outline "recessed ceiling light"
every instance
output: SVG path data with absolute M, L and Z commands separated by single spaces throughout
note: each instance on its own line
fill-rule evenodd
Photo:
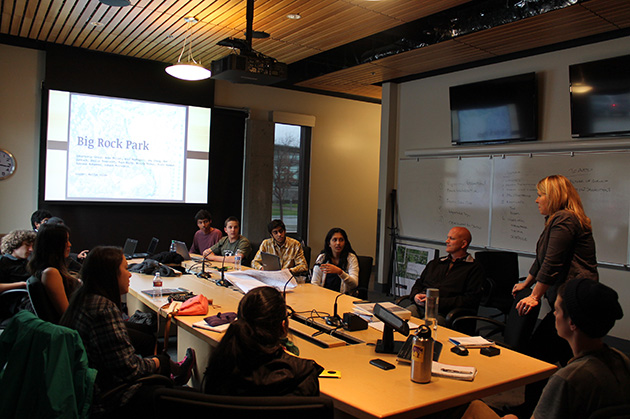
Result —
M 93 22 L 89 22 L 89 24 L 96 27 L 100 27 L 104 26 L 104 23 L 96 21 L 91 21 Z
M 289 19 L 297 20 L 301 18 L 301 15 L 298 13 L 291 13 L 293 14 L 288 14 L 287 17 Z

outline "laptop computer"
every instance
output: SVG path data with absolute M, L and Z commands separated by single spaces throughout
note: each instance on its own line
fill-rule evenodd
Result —
M 182 256 L 184 260 L 191 260 L 191 256 L 190 255 L 187 246 L 184 242 L 180 241 L 172 240 L 172 244 L 174 245 L 175 252 Z
M 126 259 L 130 259 L 134 257 L 133 256 L 137 246 L 138 240 L 134 239 L 127 238 L 124 245 L 123 249 L 123 253 Z
M 261 252 L 262 264 L 264 271 L 276 271 L 281 270 L 280 258 L 276 255 L 269 253 L 265 252 Z
M 132 254 L 133 258 L 145 258 L 155 254 L 156 249 L 159 242 L 159 239 L 153 237 L 147 249 L 146 253 L 136 253 Z

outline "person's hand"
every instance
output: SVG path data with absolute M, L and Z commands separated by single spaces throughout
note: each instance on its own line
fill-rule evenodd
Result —
M 86 258 L 89 251 L 90 250 L 82 250 L 77 256 L 77 258 L 82 260 Z
M 424 306 L 425 304 L 426 298 L 426 294 L 423 293 L 419 293 L 414 296 L 414 302 L 418 305 L 420 306 Z
M 202 252 L 202 256 L 205 258 L 207 258 L 210 253 L 211 253 L 210 249 L 206 249 Z
M 522 290 L 526 288 L 526 286 L 524 282 L 521 282 L 514 285 L 512 291 L 513 297 L 516 297 L 516 294 Z
M 319 266 L 323 273 L 330 274 L 336 274 L 340 275 L 343 271 L 342 269 L 333 264 L 323 264 Z
M 540 303 L 540 301 L 531 295 L 525 298 L 524 298 L 517 303 L 516 308 L 520 316 L 523 316 L 529 313 L 530 310 L 535 307 Z

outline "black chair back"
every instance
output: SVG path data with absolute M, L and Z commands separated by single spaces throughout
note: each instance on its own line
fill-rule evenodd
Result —
M 369 281 L 370 281 L 373 264 L 373 258 L 368 256 L 357 256 L 359 265 L 359 280 L 356 295 L 356 297 L 367 301 L 368 297 Z
M 28 293 L 31 303 L 36 315 L 41 319 L 55 324 L 59 324 L 60 316 L 50 300 L 43 284 L 40 279 L 32 275 L 27 281 L 27 287 Z
M 484 269 L 487 278 L 483 286 L 483 295 L 481 303 L 482 306 L 494 308 L 500 310 L 505 316 L 510 310 L 513 302 L 512 289 L 515 284 L 519 281 L 519 273 L 518 256 L 516 252 L 500 251 L 479 251 L 475 253 L 475 259 L 480 262 Z
M 238 419 L 249 419 L 257 417 L 280 419 L 320 419 L 333 418 L 333 404 L 331 399 L 320 397 L 284 397 L 280 396 L 258 397 L 210 395 L 187 390 L 163 388 L 157 390 L 154 394 L 154 406 L 157 414 L 162 417 L 181 416 L 182 412 L 191 417 L 204 417 Z
M 24 305 L 24 299 L 28 300 L 28 294 L 26 289 L 12 289 L 0 293 L 0 329 L 4 329 L 14 314 L 15 315 Z

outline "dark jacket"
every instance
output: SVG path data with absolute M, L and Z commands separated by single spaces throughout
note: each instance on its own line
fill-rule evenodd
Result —
M 425 268 L 411 290 L 410 297 L 412 301 L 416 294 L 425 292 L 426 288 L 439 288 L 439 314 L 445 317 L 454 308 L 462 307 L 476 310 L 479 305 L 482 293 L 482 285 L 485 276 L 483 266 L 468 253 L 466 257 L 455 260 L 451 269 L 449 270 L 451 260 L 450 255 L 431 261 Z
M 205 391 L 214 394 L 240 396 L 319 396 L 319 385 L 318 376 L 324 369 L 314 361 L 296 357 L 281 350 L 278 357 L 273 359 L 248 373 L 240 373 L 236 371 L 227 377 L 205 376 L 206 382 Z
M 550 221 L 546 226 L 538 240 L 536 250 L 536 257 L 529 272 L 537 281 L 550 286 L 545 295 L 553 306 L 559 286 L 567 280 L 579 277 L 588 278 L 598 281 L 598 276 L 595 243 L 591 231 L 585 231 L 572 211 L 562 210 L 555 213 Z

